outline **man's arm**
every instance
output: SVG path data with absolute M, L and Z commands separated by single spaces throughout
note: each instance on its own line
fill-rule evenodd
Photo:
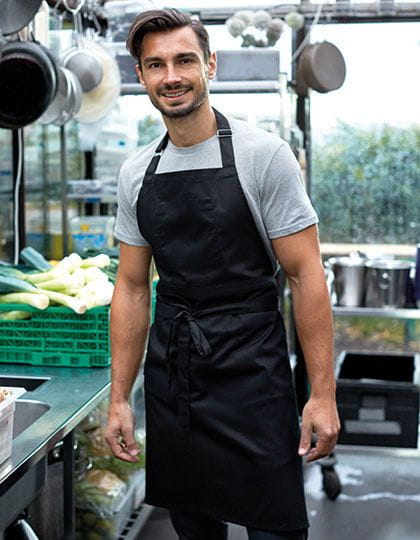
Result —
M 150 323 L 150 289 L 149 276 L 151 257 L 151 248 L 132 246 L 121 242 L 118 273 L 111 305 L 111 331 L 112 377 L 108 424 L 106 434 L 106 439 L 115 456 L 125 461 L 137 461 L 138 448 L 134 438 L 134 415 L 129 405 L 129 396 L 140 367 L 143 356 Z
M 297 332 L 302 348 L 311 388 L 310 397 L 303 410 L 302 417 L 302 431 L 299 451 L 299 455 L 307 455 L 307 462 L 313 461 L 329 454 L 335 445 L 340 427 L 335 398 L 335 388 L 333 342 L 333 317 L 320 254 L 317 227 L 313 225 L 297 233 L 271 240 L 274 250 L 280 264 L 288 277 L 293 299 L 293 308 Z M 310 449 L 311 438 L 313 431 L 317 436 L 316 448 Z

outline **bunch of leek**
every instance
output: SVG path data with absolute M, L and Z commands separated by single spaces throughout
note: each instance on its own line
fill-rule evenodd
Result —
M 67 307 L 79 314 L 83 314 L 86 310 L 96 306 L 109 305 L 113 292 L 113 286 L 105 273 L 100 270 L 110 264 L 110 258 L 106 255 L 98 255 L 94 257 L 83 259 L 76 253 L 63 258 L 54 268 L 45 259 L 48 266 L 44 265 L 41 261 L 37 261 L 37 269 L 42 265 L 44 269 L 39 272 L 27 273 L 11 266 L 0 266 L 0 302 L 7 303 L 21 303 L 30 305 L 40 309 L 48 307 L 50 301 Z

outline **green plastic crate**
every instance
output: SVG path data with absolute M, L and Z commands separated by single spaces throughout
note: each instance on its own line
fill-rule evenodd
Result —
M 93 308 L 82 315 L 78 315 L 68 308 L 62 307 L 50 307 L 43 311 L 38 310 L 27 305 L 9 304 L 0 304 L 0 312 L 15 310 L 31 312 L 31 319 L 12 321 L 0 320 L 0 363 L 18 363 L 42 366 L 99 367 L 109 366 L 111 362 L 109 326 L 109 306 Z

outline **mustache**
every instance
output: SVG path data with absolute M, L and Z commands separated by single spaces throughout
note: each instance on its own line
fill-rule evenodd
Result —
M 178 85 L 165 85 L 158 88 L 158 93 L 161 94 L 170 91 L 179 91 L 190 90 L 193 88 L 190 86 L 181 85 L 177 84 Z

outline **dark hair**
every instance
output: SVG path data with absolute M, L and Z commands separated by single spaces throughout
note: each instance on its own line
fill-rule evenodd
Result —
M 140 62 L 141 49 L 143 40 L 146 34 L 153 32 L 162 32 L 180 28 L 190 26 L 196 35 L 200 46 L 203 52 L 205 62 L 208 62 L 210 55 L 209 36 L 207 31 L 202 22 L 191 17 L 188 13 L 171 8 L 159 10 L 150 10 L 140 13 L 135 19 L 129 31 L 126 46 L 131 55 Z

